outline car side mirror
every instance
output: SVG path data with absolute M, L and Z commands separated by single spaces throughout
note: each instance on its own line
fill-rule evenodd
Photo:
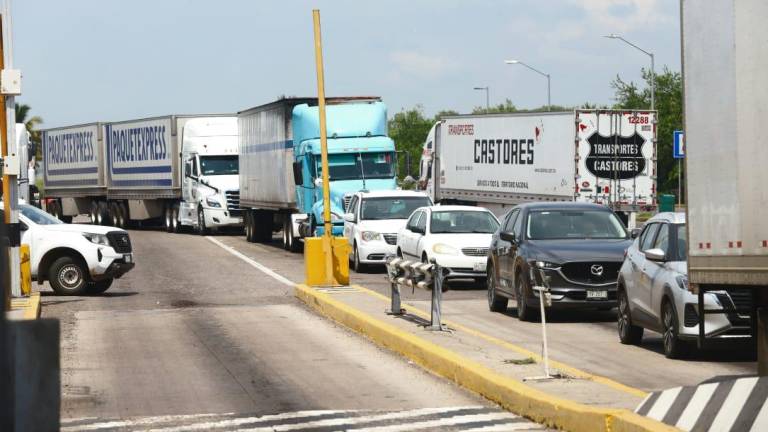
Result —
M 648 249 L 643 252 L 646 258 L 652 261 L 660 262 L 664 262 L 666 257 L 666 252 L 661 249 L 656 248 L 652 249 Z
M 323 178 L 319 177 L 314 180 L 314 184 L 315 188 L 322 188 L 322 179 Z
M 354 213 L 345 213 L 343 219 L 347 222 L 354 223 L 355 221 L 355 217 Z
M 500 238 L 505 241 L 512 243 L 516 243 L 516 237 L 514 233 L 515 232 L 508 232 L 502 231 L 500 234 Z
M 638 237 L 641 232 L 641 229 L 639 228 L 635 228 L 630 231 L 630 235 L 632 239 L 634 239 Z
M 20 222 L 20 229 L 21 231 L 25 231 L 28 230 L 29 227 L 23 222 Z

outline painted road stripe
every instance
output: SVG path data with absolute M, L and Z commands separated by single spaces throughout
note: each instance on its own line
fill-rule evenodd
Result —
M 147 432 L 180 432 L 206 430 L 237 427 L 245 424 L 260 423 L 265 423 L 272 424 L 299 419 L 302 421 L 333 416 L 340 416 L 353 414 L 357 412 L 353 410 L 308 410 L 270 415 L 258 416 L 252 416 L 183 425 L 148 430 Z
M 280 282 L 291 287 L 295 286 L 295 283 L 263 265 L 241 253 L 234 248 L 225 244 L 214 238 L 206 236 L 208 240 L 219 246 L 233 255 L 239 258 L 255 268 L 270 276 Z
M 750 431 L 751 432 L 763 432 L 768 424 L 768 403 L 764 403 L 762 407 L 757 415 Z
M 652 409 L 650 409 L 647 415 L 649 417 L 659 421 L 664 418 L 664 417 L 672 405 L 682 388 L 681 386 L 676 388 L 670 389 L 663 391 L 657 400 Z
M 195 420 L 196 419 L 214 417 L 222 417 L 234 414 L 232 413 L 217 413 L 213 414 L 172 415 L 165 416 L 143 417 L 138 419 L 130 420 L 122 420 L 102 421 L 86 424 L 84 420 L 89 420 L 89 418 L 62 420 L 62 424 L 61 431 L 65 431 L 69 430 L 76 431 L 105 429 L 123 427 L 128 427 L 146 425 L 152 425 L 160 423 Z
M 707 430 L 709 425 L 711 425 L 726 399 L 730 391 L 734 384 L 734 381 L 727 381 L 718 384 L 713 394 L 707 403 L 698 420 L 694 425 L 692 429 L 698 431 L 703 431 Z
M 739 416 L 733 425 L 732 430 L 748 430 L 752 425 L 759 424 L 756 420 L 762 410 L 766 409 L 768 396 L 768 380 L 762 378 L 757 384 L 751 393 Z M 768 423 L 768 418 L 763 420 L 764 424 Z
M 527 421 L 519 420 L 506 413 L 493 413 L 489 414 L 483 414 L 459 416 L 442 419 L 379 427 L 355 429 L 346 429 L 346 431 L 373 432 L 398 432 L 432 428 L 445 428 L 460 425 L 465 425 L 473 423 L 483 423 L 504 421 L 518 423 L 523 427 L 527 426 L 530 428 L 531 424 L 527 424 Z M 506 430 L 514 430 L 508 427 Z
M 676 424 L 691 399 L 696 391 L 696 387 L 683 387 L 681 391 L 664 417 L 662 421 L 667 424 L 672 425 Z
M 737 417 L 744 407 L 746 401 L 758 381 L 758 377 L 737 380 L 733 385 L 732 389 L 725 400 L 718 414 L 710 425 L 709 430 L 716 431 L 721 430 L 726 431 L 731 429 Z
M 686 409 L 684 410 L 675 426 L 683 430 L 691 430 L 704 409 L 704 408 L 714 392 L 718 385 L 717 383 L 711 383 L 698 386 Z

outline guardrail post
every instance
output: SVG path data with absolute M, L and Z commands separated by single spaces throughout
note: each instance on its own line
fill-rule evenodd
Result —
M 434 281 L 431 298 L 431 321 L 429 329 L 432 330 L 440 331 L 444 330 L 441 323 L 441 303 L 444 278 L 442 269 L 433 258 L 431 261 Z
M 403 315 L 405 311 L 401 306 L 401 302 L 400 289 L 399 285 L 395 282 L 391 282 L 391 302 L 390 311 L 386 313 L 393 315 Z

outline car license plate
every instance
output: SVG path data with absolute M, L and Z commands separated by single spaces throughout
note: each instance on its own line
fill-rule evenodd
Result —
M 607 291 L 603 290 L 599 290 L 599 291 L 594 290 L 592 291 L 587 291 L 587 299 L 607 299 Z
M 125 254 L 124 257 L 124 261 L 127 263 L 131 263 L 132 261 L 132 254 Z
M 473 266 L 473 270 L 476 271 L 486 271 L 486 263 L 484 262 L 480 262 L 478 263 L 474 263 Z

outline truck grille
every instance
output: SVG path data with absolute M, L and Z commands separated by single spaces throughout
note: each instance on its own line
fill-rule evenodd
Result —
M 240 210 L 240 203 L 239 190 L 232 190 L 225 192 L 227 204 L 227 210 Z
M 386 233 L 382 235 L 387 244 L 392 245 L 396 245 L 397 243 L 397 234 L 390 233 Z
M 604 284 L 617 281 L 619 270 L 621 266 L 621 262 L 576 262 L 572 263 L 567 263 L 562 265 L 561 270 L 564 276 L 571 281 L 584 284 Z M 601 266 L 603 271 L 599 274 L 594 274 L 598 271 L 592 272 L 593 266 Z
M 462 253 L 467 256 L 482 257 L 483 257 L 487 256 L 488 250 L 490 248 L 462 248 Z
M 114 231 L 106 234 L 110 244 L 117 253 L 130 253 L 132 250 L 130 239 L 127 233 L 118 231 Z

